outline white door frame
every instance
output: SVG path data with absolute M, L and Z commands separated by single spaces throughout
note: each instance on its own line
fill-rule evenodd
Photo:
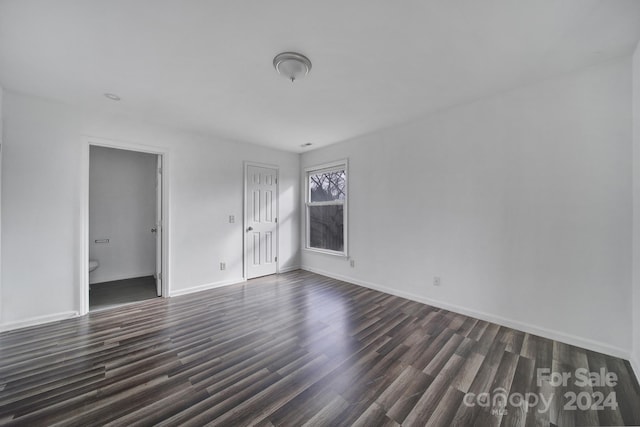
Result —
M 279 204 L 280 167 L 276 165 L 249 161 L 245 161 L 243 169 L 243 180 L 244 184 L 243 199 L 243 225 L 242 229 L 243 239 L 243 254 L 242 258 L 243 262 L 243 278 L 247 281 L 248 273 L 247 234 L 246 230 L 248 221 L 247 202 L 247 175 L 248 167 L 251 166 L 275 169 L 277 173 L 276 186 L 276 252 L 276 274 L 280 273 L 279 240 L 279 227 L 280 223 Z
M 163 275 L 163 263 L 162 258 L 163 250 L 162 246 L 164 230 L 163 229 L 163 214 L 164 210 L 162 205 L 163 197 L 162 188 L 163 190 L 163 182 L 162 178 L 163 174 L 163 155 L 156 155 L 156 199 L 155 222 L 154 226 L 156 231 L 156 240 L 155 244 L 156 250 L 156 265 L 154 277 L 156 281 L 156 292 L 158 297 L 164 295 L 162 291 Z
M 89 254 L 89 186 L 90 146 L 96 146 L 148 153 L 162 156 L 162 220 L 163 224 L 162 249 L 162 297 L 166 298 L 170 291 L 170 284 L 169 263 L 170 259 L 169 248 L 170 233 L 169 206 L 170 193 L 169 189 L 170 153 L 167 148 L 140 144 L 124 141 L 120 141 L 88 136 L 84 136 L 81 149 L 82 153 L 82 177 L 81 182 L 80 243 L 81 251 L 78 270 L 80 279 L 79 300 L 78 314 L 82 316 L 89 312 L 89 274 L 88 270 Z

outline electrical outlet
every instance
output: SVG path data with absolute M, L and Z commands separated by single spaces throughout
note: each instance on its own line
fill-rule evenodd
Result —
M 233 215 L 229 215 L 229 223 L 235 223 L 235 216 Z
M 350 261 L 350 267 L 354 268 L 355 266 L 355 262 L 352 258 Z
M 434 276 L 433 281 L 433 286 L 440 286 L 441 284 L 441 278 L 438 276 Z
M 226 268 L 226 263 L 224 262 L 220 262 L 220 270 L 225 270 Z

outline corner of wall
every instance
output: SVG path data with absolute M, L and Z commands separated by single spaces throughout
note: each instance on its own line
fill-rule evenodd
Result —
M 401 291 L 392 287 L 372 282 L 366 281 L 320 269 L 303 265 L 300 269 L 349 283 L 397 296 L 441 309 L 454 312 L 463 315 L 527 333 L 579 347 L 621 358 L 628 358 L 628 349 L 605 344 L 586 338 L 543 327 L 530 323 L 482 311 L 419 295 L 411 292 Z M 636 368 L 640 365 L 632 359 L 631 363 L 636 373 L 640 372 Z
M 2 157 L 4 136 L 3 117 L 3 94 L 4 90 L 0 84 L 0 325 L 3 317 L 2 296 Z
M 633 170 L 632 197 L 633 199 L 632 250 L 632 347 L 630 361 L 637 377 L 640 377 L 640 41 L 634 52 L 632 60 L 632 153 Z
M 631 63 L 629 55 L 612 62 L 602 63 L 439 112 L 416 121 L 303 153 L 302 166 L 349 156 L 353 195 L 367 191 L 366 180 L 385 168 L 399 169 L 385 181 L 388 196 L 376 210 L 367 196 L 351 200 L 349 211 L 350 255 L 359 260 L 359 268 L 351 269 L 345 262 L 302 251 L 302 268 L 349 278 L 352 283 L 365 283 L 440 305 L 446 304 L 512 327 L 629 359 L 632 352 L 632 337 L 636 337 L 635 360 L 640 360 L 640 331 L 632 332 L 631 320 L 640 325 L 640 304 L 630 302 L 632 260 L 638 257 L 636 293 L 640 295 L 640 144 L 638 140 L 638 179 L 633 178 L 638 208 L 633 221 L 638 227 L 637 250 L 632 258 L 631 225 L 632 204 L 631 193 Z M 425 278 L 444 275 L 453 286 L 436 288 L 425 286 Z M 374 245 L 368 229 L 373 223 L 386 225 L 376 229 L 376 237 L 385 245 Z M 557 205 L 568 194 L 580 194 L 578 204 Z M 602 210 L 588 212 L 579 207 L 600 199 Z M 411 180 L 411 170 L 428 170 L 425 179 Z M 547 294 L 560 289 L 563 296 L 550 306 Z M 596 309 L 609 314 L 608 322 L 601 322 L 592 315 Z M 600 275 L 613 278 L 610 287 L 601 287 Z M 567 227 L 566 218 L 580 218 L 580 225 Z M 576 303 L 563 308 L 562 299 L 572 299 Z M 554 157 L 552 168 L 548 160 L 550 152 L 563 154 Z M 594 233 L 595 228 L 606 224 L 606 233 Z M 600 160 L 598 172 L 586 166 Z M 595 252 L 581 250 L 586 243 Z M 580 266 L 589 264 L 597 267 L 586 270 Z M 546 168 L 558 174 L 539 173 Z M 397 206 L 407 205 L 398 216 Z M 620 256 L 608 256 L 612 248 Z M 563 178 L 570 169 L 572 179 Z M 584 103 L 586 95 L 594 102 Z M 605 156 L 611 163 L 600 162 Z

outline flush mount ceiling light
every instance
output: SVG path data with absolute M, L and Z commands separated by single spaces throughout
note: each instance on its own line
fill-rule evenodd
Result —
M 111 100 L 116 101 L 120 101 L 121 99 L 118 95 L 111 93 L 105 93 L 104 96 Z
M 305 56 L 299 53 L 293 52 L 284 52 L 275 56 L 273 63 L 274 67 L 279 74 L 285 77 L 293 82 L 298 79 L 307 75 L 311 69 L 312 65 L 310 60 Z

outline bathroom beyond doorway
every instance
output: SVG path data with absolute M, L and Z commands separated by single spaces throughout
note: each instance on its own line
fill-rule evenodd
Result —
M 161 156 L 156 154 L 91 145 L 89 156 L 89 261 L 94 263 L 89 275 L 89 305 L 91 310 L 123 304 L 161 295 L 160 277 L 161 267 L 161 178 L 160 174 Z

